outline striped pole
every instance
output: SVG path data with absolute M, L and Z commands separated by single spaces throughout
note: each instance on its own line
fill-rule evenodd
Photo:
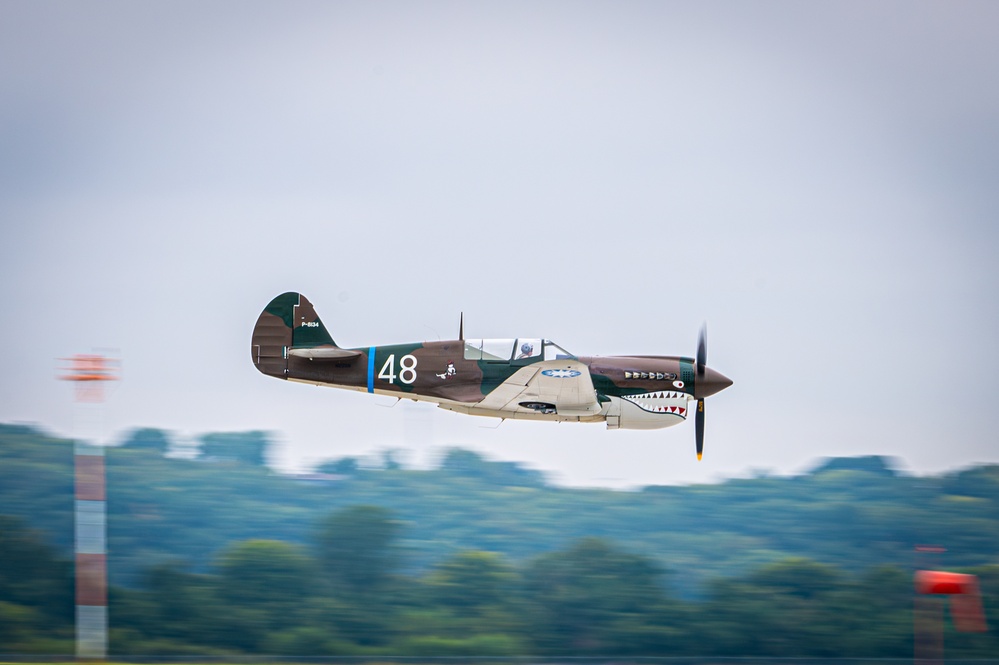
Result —
M 75 446 L 75 552 L 76 574 L 76 641 L 78 658 L 103 660 L 107 656 L 108 633 L 106 537 L 106 495 L 104 447 L 77 442 Z
M 76 440 L 74 446 L 75 507 L 76 629 L 76 654 L 78 659 L 105 660 L 108 648 L 107 557 L 106 540 L 106 476 L 104 447 Z M 116 367 L 118 363 L 101 355 L 82 354 L 64 359 L 70 363 L 61 379 L 74 382 L 76 389 L 76 402 L 103 403 L 105 382 L 117 380 Z

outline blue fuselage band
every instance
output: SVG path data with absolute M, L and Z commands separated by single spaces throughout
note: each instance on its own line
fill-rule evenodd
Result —
M 375 353 L 375 347 L 369 347 L 368 358 L 367 387 L 367 392 L 373 393 L 374 387 L 374 375 Z

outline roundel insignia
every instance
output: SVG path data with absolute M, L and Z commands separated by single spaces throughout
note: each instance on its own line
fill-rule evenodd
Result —
M 568 369 L 548 369 L 541 372 L 545 376 L 556 378 L 573 378 L 578 376 L 582 373 L 580 371 Z

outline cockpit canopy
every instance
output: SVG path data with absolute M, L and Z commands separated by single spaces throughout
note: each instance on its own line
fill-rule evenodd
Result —
M 537 338 L 505 339 L 466 339 L 464 347 L 464 359 L 469 360 L 481 360 L 497 362 L 508 362 L 512 360 L 527 360 L 536 359 L 553 360 L 576 357 L 549 340 Z

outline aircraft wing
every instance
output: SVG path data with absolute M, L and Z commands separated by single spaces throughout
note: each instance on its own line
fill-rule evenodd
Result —
M 522 401 L 555 405 L 558 415 L 575 416 L 587 416 L 596 414 L 601 410 L 587 366 L 577 361 L 568 359 L 540 362 L 523 367 L 487 395 L 483 400 L 476 404 L 476 408 L 515 412 L 530 412 L 534 409 L 519 406 Z

